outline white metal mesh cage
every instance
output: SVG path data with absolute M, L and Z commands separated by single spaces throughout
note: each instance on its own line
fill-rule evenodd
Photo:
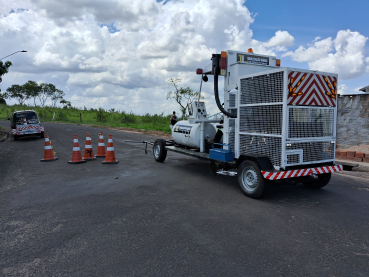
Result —
M 287 164 L 291 165 L 292 164 L 298 164 L 300 160 L 300 155 L 298 154 L 290 154 L 288 155 L 287 156 Z
M 240 132 L 252 133 L 267 134 L 282 135 L 282 119 L 283 105 L 267 105 L 265 106 L 244 106 L 240 107 Z
M 311 108 L 289 107 L 289 121 L 288 138 L 299 138 L 322 137 L 333 137 L 334 133 L 334 109 L 326 108 Z
M 262 75 L 254 77 L 246 78 L 241 80 L 241 95 L 240 104 L 249 104 L 268 103 L 283 102 L 283 81 L 284 71 L 274 73 Z
M 334 159 L 335 143 L 335 107 L 323 107 L 302 105 L 298 106 L 288 104 L 289 90 L 289 83 L 284 83 L 284 78 L 287 71 L 281 69 L 267 74 L 240 79 L 239 100 L 230 95 L 229 102 L 230 108 L 234 102 L 238 109 L 237 128 L 238 132 L 235 137 L 236 153 L 240 155 L 254 154 L 268 156 L 275 168 L 283 168 L 297 165 L 330 162 Z M 231 134 L 229 138 L 231 143 Z
M 229 121 L 229 131 L 228 140 L 229 140 L 228 142 L 231 146 L 232 147 L 232 151 L 235 151 L 235 124 L 236 120 L 234 118 L 230 118 Z
M 236 103 L 237 105 L 236 98 L 236 93 L 230 93 L 229 96 L 229 108 L 236 108 Z
M 299 142 L 289 143 L 286 148 L 287 151 L 292 150 L 303 150 L 303 163 L 321 162 L 325 160 L 330 160 L 334 158 L 335 144 L 330 141 L 313 141 L 309 142 Z M 288 156 L 293 156 L 291 155 L 287 155 L 288 160 L 288 164 L 292 164 L 295 160 L 294 159 L 290 160 Z
M 281 147 L 281 138 L 277 137 L 258 136 L 248 135 L 240 135 L 240 154 L 243 155 L 252 154 L 263 155 L 268 156 L 274 166 L 280 166 L 280 161 L 282 152 Z

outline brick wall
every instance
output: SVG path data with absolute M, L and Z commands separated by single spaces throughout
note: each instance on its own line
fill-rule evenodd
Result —
M 364 94 L 366 95 L 340 96 L 338 98 L 338 107 L 337 130 L 337 147 L 345 149 L 353 146 L 364 145 L 369 145 L 369 94 Z

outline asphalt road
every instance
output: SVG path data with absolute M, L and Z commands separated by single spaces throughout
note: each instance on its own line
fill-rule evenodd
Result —
M 256 200 L 245 197 L 238 187 L 236 177 L 211 175 L 209 163 L 193 158 L 169 152 L 165 163 L 156 163 L 151 152 L 146 156 L 143 144 L 137 143 L 145 139 L 152 140 L 156 138 L 141 134 L 90 127 L 61 124 L 44 124 L 59 161 L 40 163 L 44 153 L 44 139 L 32 138 L 15 141 L 11 138 L 0 144 L 0 272 L 5 276 L 369 276 L 369 174 L 358 172 L 334 173 L 330 185 L 320 190 L 313 190 L 301 186 L 273 186 L 263 199 Z M 95 155 L 100 130 L 104 131 L 105 139 L 110 132 L 113 136 L 115 151 L 119 164 L 103 165 L 101 159 L 74 165 L 66 163 L 72 158 L 73 134 L 77 134 L 83 152 L 86 132 L 90 132 Z M 0 126 L 9 127 L 9 122 L 1 121 Z

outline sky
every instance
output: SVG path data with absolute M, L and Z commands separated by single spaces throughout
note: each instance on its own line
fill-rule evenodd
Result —
M 147 0 L 134 1 L 118 0 L 0 0 L 0 59 L 16 51 L 24 50 L 28 53 L 17 53 L 1 61 L 11 61 L 13 65 L 0 84 L 2 92 L 14 84 L 23 84 L 29 80 L 54 84 L 66 94 L 65 99 L 77 107 L 112 109 L 140 114 L 170 113 L 174 110 L 179 111 L 179 105 L 172 100 L 166 100 L 166 93 L 173 89 L 165 84 L 169 77 L 182 77 L 182 86 L 198 91 L 200 86 L 200 76 L 195 74 L 196 68 L 208 66 L 212 54 L 227 50 L 246 51 L 251 47 L 256 54 L 274 55 L 281 60 L 281 66 L 309 69 L 338 73 L 339 93 L 355 93 L 361 88 L 369 85 L 369 43 L 368 0 L 326 0 L 295 1 L 287 0 L 199 0 L 167 0 L 163 1 Z M 202 91 L 209 113 L 218 113 L 213 94 L 213 78 L 209 77 L 209 82 L 203 85 Z M 7 100 L 7 104 L 14 104 L 15 100 Z

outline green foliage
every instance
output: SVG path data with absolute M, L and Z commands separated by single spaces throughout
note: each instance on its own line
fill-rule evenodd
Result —
M 53 114 L 53 113 L 50 107 L 45 107 L 43 108 L 38 111 L 38 115 L 40 119 L 40 120 L 44 121 L 48 121 L 49 118 L 52 118 Z
M 40 102 L 41 106 L 44 106 L 48 98 L 51 98 L 54 108 L 58 101 L 65 106 L 63 108 L 70 108 L 71 106 L 70 101 L 64 100 L 65 93 L 54 86 L 56 85 L 43 83 L 39 85 L 34 81 L 29 80 L 29 81 L 22 85 L 15 84 L 8 88 L 6 93 L 3 96 L 3 98 L 13 98 L 17 99 L 20 105 L 24 104 L 27 99 L 34 98 L 34 106 L 36 106 L 36 99 L 38 98 Z
M 117 111 L 111 109 L 107 111 L 101 108 L 97 109 L 92 108 L 87 110 L 83 108 L 79 109 L 74 107 L 66 108 L 61 108 L 49 106 L 42 107 L 40 106 L 32 106 L 18 105 L 8 106 L 0 104 L 0 120 L 7 120 L 7 110 L 10 116 L 14 110 L 28 110 L 32 109 L 36 111 L 39 116 L 41 122 L 53 122 L 53 117 L 55 112 L 54 121 L 75 124 L 81 124 L 80 117 L 80 113 L 83 124 L 88 124 L 115 127 L 122 127 L 143 130 L 158 130 L 167 133 L 171 133 L 169 125 L 170 125 L 170 119 L 171 115 L 164 115 L 164 112 L 159 114 L 154 114 L 154 115 L 147 113 L 143 115 L 134 114 L 133 112 Z M 99 117 L 98 114 L 102 115 L 102 121 Z
M 54 108 L 55 107 L 58 101 L 64 100 L 63 99 L 63 98 L 65 95 L 66 94 L 62 91 L 58 89 L 55 89 L 55 92 L 54 90 L 51 96 L 51 99 L 53 103 Z
M 0 62 L 0 82 L 2 82 L 2 76 L 6 74 L 7 72 L 8 74 L 8 71 L 9 67 L 13 64 L 9 61 L 6 61 L 5 64 L 1 61 Z
M 18 100 L 19 104 L 19 105 L 23 105 L 25 101 L 29 99 L 30 97 L 30 96 L 27 92 L 24 86 L 19 85 L 15 84 L 17 85 L 13 85 L 7 89 L 6 94 L 6 98 L 14 98 Z
M 34 100 L 34 104 L 36 107 L 36 99 L 38 96 L 41 90 L 41 86 L 40 86 L 34 81 L 29 80 L 28 82 L 27 82 L 22 86 L 24 90 L 24 92 L 29 98 L 33 98 Z
M 101 108 L 99 108 L 96 112 L 96 117 L 95 117 L 98 122 L 102 122 L 106 121 L 109 115 L 106 111 L 105 113 L 105 110 Z
M 6 105 L 5 96 L 5 94 L 0 93 L 0 104 Z
M 66 108 L 71 108 L 71 102 L 64 99 L 60 101 L 60 104 L 64 104 L 63 105 L 64 110 Z
M 56 121 L 66 121 L 68 120 L 66 112 L 65 112 L 61 110 L 62 111 L 57 112 L 55 118 Z
M 198 98 L 199 94 L 198 92 L 194 92 L 190 87 L 179 87 L 179 83 L 183 80 L 182 79 L 177 77 L 175 77 L 167 79 L 166 84 L 169 86 L 173 86 L 175 91 L 171 91 L 167 93 L 166 99 L 172 99 L 176 101 L 180 106 L 180 109 L 182 113 L 183 118 L 184 117 L 187 109 L 196 98 Z
M 125 124 L 126 126 L 130 126 L 130 125 L 138 123 L 136 122 L 136 117 L 132 112 L 132 111 L 129 113 L 122 112 L 121 115 L 121 122 Z
M 40 90 L 38 96 L 41 106 L 44 106 L 48 98 L 52 97 L 55 92 L 56 92 L 56 88 L 55 85 L 51 84 L 41 83 L 40 86 Z

